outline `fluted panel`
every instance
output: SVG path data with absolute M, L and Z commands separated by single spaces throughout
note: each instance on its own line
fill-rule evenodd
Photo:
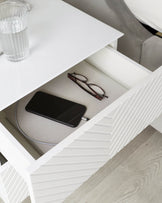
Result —
M 32 173 L 31 178 L 32 185 L 36 202 L 37 203 L 46 203 L 50 202 L 52 203 L 61 202 L 76 189 L 122 148 L 156 118 L 162 113 L 162 68 L 154 73 L 138 86 L 129 91 L 118 100 L 111 106 L 107 107 L 104 111 L 99 114 L 91 121 L 89 121 L 89 125 L 82 126 L 82 131 L 79 131 L 80 134 L 69 144 L 64 146 L 61 151 L 51 157 L 49 161 L 42 165 Z
M 53 203 L 57 202 L 61 202 L 76 189 L 103 165 L 109 158 L 108 151 L 109 153 L 109 136 L 105 136 L 107 135 L 101 131 L 97 132 L 88 131 L 84 133 L 80 137 L 73 142 L 61 152 L 56 156 L 52 157 L 52 159 L 44 165 L 37 170 L 32 176 L 32 182 L 35 198 L 37 203 L 53 202 Z
M 7 163 L 7 165 L 6 169 L 1 172 L 0 175 L 1 183 L 1 187 L 3 187 L 3 191 L 5 198 L 5 203 L 19 203 L 21 202 L 29 195 L 27 185 L 23 179 L 9 163 Z
M 160 69 L 151 75 L 153 76 L 148 80 L 141 86 L 138 87 L 133 90 L 127 99 L 116 108 L 116 111 L 112 119 L 113 120 L 113 124 L 112 137 L 110 149 L 110 156 L 112 157 L 122 148 L 127 144 L 137 135 L 162 113 L 162 69 Z

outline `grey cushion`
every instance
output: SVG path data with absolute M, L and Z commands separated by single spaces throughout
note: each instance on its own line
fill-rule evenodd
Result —
M 141 59 L 140 63 L 144 66 L 148 67 L 150 70 L 154 71 L 156 68 L 161 66 L 162 64 L 162 39 L 156 36 L 152 36 L 143 42 L 142 47 Z

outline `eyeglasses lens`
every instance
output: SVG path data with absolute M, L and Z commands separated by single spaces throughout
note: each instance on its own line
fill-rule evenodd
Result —
M 72 74 L 72 76 L 79 80 L 83 82 L 86 82 L 88 80 L 85 76 L 78 74 Z
M 104 95 L 105 93 L 102 88 L 101 88 L 98 86 L 94 84 L 89 84 L 90 87 L 99 95 Z

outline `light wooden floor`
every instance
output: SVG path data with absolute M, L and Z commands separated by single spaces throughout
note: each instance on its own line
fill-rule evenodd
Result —
M 118 154 L 114 158 L 108 162 L 94 175 L 67 199 L 64 203 L 162 203 L 162 135 L 149 126 L 145 131 L 138 136 Z M 22 203 L 31 203 L 27 200 Z
M 156 132 L 153 128 L 149 127 L 141 134 L 137 137 L 135 139 L 110 161 L 85 183 L 73 194 L 64 202 L 67 203 L 162 203 L 162 134 Z

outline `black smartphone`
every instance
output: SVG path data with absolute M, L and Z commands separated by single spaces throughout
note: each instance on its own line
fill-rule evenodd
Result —
M 52 120 L 71 127 L 77 127 L 81 120 L 86 110 L 86 106 L 67 100 L 59 97 L 42 92 L 41 93 L 40 91 L 35 94 L 26 106 L 25 108 L 27 111 L 35 114 Z

